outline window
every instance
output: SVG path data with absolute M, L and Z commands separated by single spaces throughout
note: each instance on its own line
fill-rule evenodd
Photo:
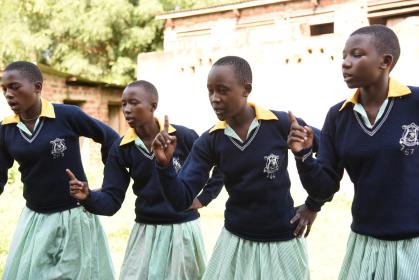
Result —
M 108 120 L 109 124 L 113 129 L 119 133 L 121 133 L 123 128 L 122 126 L 123 118 L 122 113 L 121 104 L 115 103 L 109 103 L 108 106 Z
M 310 25 L 310 36 L 315 36 L 327 34 L 333 34 L 334 32 L 334 23 L 323 23 L 325 24 Z

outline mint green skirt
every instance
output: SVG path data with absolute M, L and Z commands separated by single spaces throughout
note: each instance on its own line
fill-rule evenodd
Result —
M 115 279 L 112 261 L 109 253 L 107 241 L 98 217 L 86 211 L 81 207 L 50 214 L 43 214 L 35 212 L 25 207 L 22 212 L 10 247 L 2 280 L 34 280 L 45 279 L 100 280 Z
M 205 270 L 206 260 L 204 243 L 199 220 L 192 221 L 178 224 L 158 225 L 144 224 L 136 223 L 133 228 L 129 239 L 120 275 L 121 280 L 196 280 L 201 279 Z
M 380 280 L 419 280 L 419 238 L 408 239 L 397 241 L 390 241 L 382 240 L 367 236 L 351 232 L 348 240 L 347 249 L 339 277 L 342 280 L 371 280 L 375 279 Z
M 256 242 L 243 239 L 231 233 L 224 228 L 223 229 L 217 241 L 217 242 L 203 279 L 208 280 L 217 280 L 221 279 L 226 280 L 272 280 L 276 279 L 297 280 L 304 280 L 309 279 L 309 272 L 307 252 L 304 238 L 295 238 L 289 241 L 271 242 Z

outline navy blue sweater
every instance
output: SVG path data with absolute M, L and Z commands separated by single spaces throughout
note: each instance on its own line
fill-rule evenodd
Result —
M 290 121 L 286 113 L 271 111 L 255 107 L 256 115 L 260 125 L 252 131 L 245 142 L 241 143 L 225 134 L 222 125 L 218 125 L 205 133 L 196 141 L 188 158 L 178 177 L 172 165 L 158 168 L 163 190 L 167 198 L 177 210 L 187 208 L 208 179 L 208 172 L 214 165 L 218 166 L 224 176 L 224 181 L 229 197 L 226 203 L 225 218 L 225 228 L 236 235 L 249 240 L 260 241 L 272 241 L 289 240 L 294 238 L 293 232 L 296 226 L 289 223 L 295 212 L 293 200 L 290 194 L 290 179 L 287 171 L 288 157 L 288 151 L 287 138 L 290 126 Z M 312 200 L 312 205 L 322 206 Z
M 113 143 L 119 136 L 114 130 L 97 120 L 87 115 L 76 106 L 60 104 L 52 104 L 43 100 L 42 105 L 42 111 L 49 113 L 41 114 L 40 121 L 32 135 L 28 135 L 19 129 L 16 125 L 19 120 L 18 116 L 6 118 L 0 127 L 0 193 L 2 192 L 7 181 L 7 172 L 15 160 L 20 164 L 19 169 L 24 187 L 23 192 L 27 207 L 36 212 L 45 213 L 56 212 L 72 208 L 77 206 L 77 201 L 69 195 L 68 177 L 65 172 L 66 168 L 70 168 L 79 179 L 86 180 L 81 159 L 79 143 L 79 136 L 86 136 L 102 144 L 102 160 L 106 160 L 108 151 Z
M 104 179 L 101 191 L 92 191 L 86 201 L 81 202 L 87 210 L 93 213 L 103 215 L 112 215 L 119 210 L 124 199 L 131 177 L 133 180 L 133 189 L 134 193 L 137 197 L 135 204 L 136 222 L 152 224 L 169 224 L 186 222 L 199 218 L 198 210 L 179 211 L 174 210 L 164 197 L 162 193 L 155 163 L 154 154 L 147 151 L 137 146 L 134 141 L 136 136 L 135 130 L 130 129 L 128 133 L 121 139 L 115 142 L 110 152 L 105 168 L 105 172 Z M 199 137 L 196 132 L 183 126 L 174 125 L 170 127 L 169 132 L 177 137 L 177 146 L 175 151 L 173 160 L 176 168 L 180 168 L 183 164 L 189 153 L 195 140 Z M 223 186 L 223 180 L 222 176 L 219 172 L 215 171 L 203 191 L 198 198 L 203 205 L 207 205 L 210 201 L 218 195 Z
M 355 190 L 352 208 L 353 221 L 351 227 L 354 232 L 365 235 L 387 240 L 397 240 L 419 236 L 419 125 L 419 88 L 410 87 L 412 94 L 408 93 L 409 89 L 391 79 L 388 104 L 382 117 L 375 124 L 372 129 L 366 127 L 358 113 L 353 110 L 353 103 L 357 102 L 355 97 L 349 102 L 342 106 L 343 102 L 332 107 L 328 113 L 322 132 L 320 147 L 317 159 L 310 157 L 303 161 L 297 161 L 297 166 L 303 184 L 311 196 L 320 199 L 330 198 L 339 188 L 339 183 L 345 169 L 354 185 Z

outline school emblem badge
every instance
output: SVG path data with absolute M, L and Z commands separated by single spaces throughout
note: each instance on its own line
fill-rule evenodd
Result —
M 51 153 L 52 154 L 54 159 L 61 157 L 64 157 L 64 151 L 68 149 L 67 148 L 65 144 L 65 140 L 63 139 L 57 138 L 49 142 L 52 146 Z
M 403 125 L 402 128 L 404 131 L 402 135 L 402 138 L 400 138 L 399 142 L 401 146 L 401 151 L 403 151 L 405 155 L 409 155 L 414 153 L 414 147 L 419 145 L 418 135 L 419 133 L 419 127 L 414 123 L 409 124 L 411 125 Z
M 178 157 L 173 157 L 172 161 L 176 172 L 179 173 L 180 170 L 182 166 Z
M 276 178 L 274 173 L 279 170 L 279 156 L 277 155 L 271 154 L 267 156 L 263 156 L 266 161 L 266 163 L 263 172 L 266 173 L 267 178 L 272 179 Z

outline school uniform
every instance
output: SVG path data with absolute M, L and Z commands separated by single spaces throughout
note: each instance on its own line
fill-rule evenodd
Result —
M 100 192 L 91 191 L 88 199 L 82 202 L 86 209 L 93 213 L 103 215 L 112 215 L 118 211 L 124 199 L 131 177 L 133 181 L 132 189 L 137 197 L 135 204 L 135 223 L 129 239 L 121 272 L 120 279 L 201 279 L 205 269 L 206 259 L 203 239 L 198 219 L 199 215 L 198 210 L 177 211 L 167 202 L 162 194 L 154 157 L 154 153 L 148 150 L 133 128 L 130 128 L 124 137 L 114 143 L 106 164 L 103 185 Z M 195 131 L 182 126 L 170 125 L 169 133 L 177 137 L 177 144 L 173 159 L 173 163 L 177 171 L 181 168 L 191 149 L 194 142 L 198 137 Z M 223 185 L 223 178 L 218 174 L 211 178 L 198 198 L 203 205 L 207 205 L 220 192 Z M 162 122 L 159 128 L 163 128 Z
M 355 190 L 352 206 L 352 214 L 353 218 L 346 256 L 340 274 L 339 279 L 419 279 L 419 209 L 418 205 L 419 194 L 417 173 L 419 169 L 419 88 L 406 86 L 390 78 L 388 97 L 381 108 L 374 125 L 370 124 L 365 111 L 359 103 L 359 90 L 344 102 L 340 102 L 329 110 L 322 132 L 318 159 L 306 155 L 304 160 L 297 160 L 297 166 L 304 186 L 312 197 L 321 200 L 329 197 L 339 189 L 339 183 L 345 168 L 354 186 Z M 298 155 L 309 154 L 311 151 L 303 151 Z
M 304 238 L 297 238 L 293 235 L 296 225 L 289 224 L 296 211 L 290 192 L 290 179 L 287 171 L 288 157 L 287 139 L 290 127 L 290 121 L 286 113 L 267 110 L 250 103 L 255 110 L 256 116 L 249 129 L 247 138 L 243 143 L 226 122 L 219 122 L 197 140 L 178 177 L 171 163 L 166 167 L 157 167 L 165 196 L 176 209 L 185 209 L 200 190 L 208 178 L 207 172 L 216 164 L 224 176 L 224 183 L 229 196 L 226 204 L 224 228 L 218 240 L 203 279 L 309 279 L 309 271 Z M 308 197 L 306 206 L 313 210 L 319 210 L 322 204 Z
M 1 194 L 8 179 L 8 170 L 12 165 L 14 160 L 18 161 L 23 185 L 23 195 L 26 201 L 26 205 L 21 214 L 10 248 L 2 279 L 102 279 L 114 279 L 114 274 L 105 234 L 97 217 L 85 211 L 69 193 L 68 178 L 65 170 L 69 167 L 80 180 L 86 180 L 81 160 L 79 144 L 79 136 L 89 137 L 102 144 L 102 159 L 106 159 L 108 151 L 118 135 L 109 127 L 85 114 L 76 106 L 53 104 L 41 98 L 42 110 L 32 133 L 26 128 L 17 115 L 5 118 L 0 127 L 0 192 Z

